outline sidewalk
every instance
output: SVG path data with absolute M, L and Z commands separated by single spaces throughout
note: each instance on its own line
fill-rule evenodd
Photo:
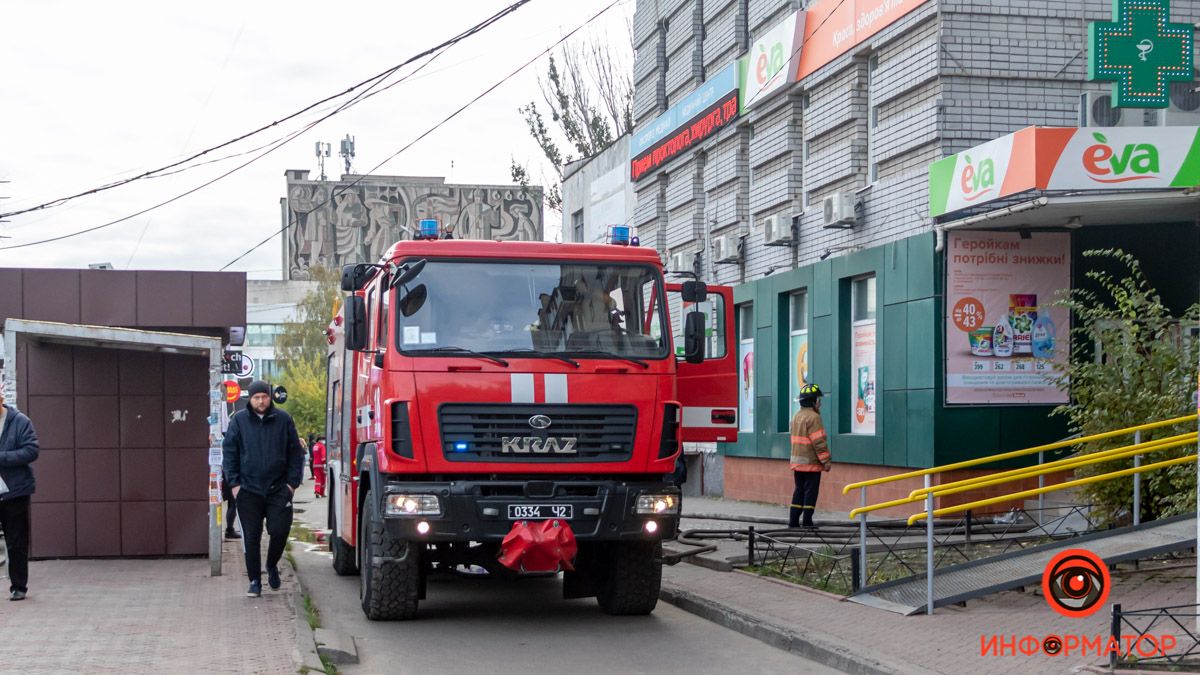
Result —
M 1039 641 L 1050 635 L 1109 636 L 1110 613 L 1106 610 L 1082 619 L 1069 619 L 1052 611 L 1038 592 L 1006 592 L 967 602 L 966 607 L 940 607 L 932 617 L 920 615 L 907 617 L 851 603 L 822 592 L 742 572 L 722 572 L 684 563 L 663 569 L 663 598 L 670 603 L 749 635 L 851 673 L 932 673 L 985 675 L 1017 672 L 1028 673 L 1107 672 L 1107 658 L 1035 655 L 981 656 L 981 638 L 1034 635 Z M 1107 604 L 1120 603 L 1128 610 L 1191 603 L 1195 595 L 1194 561 L 1167 569 L 1133 571 L 1123 567 L 1113 574 L 1113 587 Z M 695 497 L 684 499 L 685 514 L 769 517 L 769 513 L 783 514 L 782 507 Z M 712 527 L 720 521 L 685 518 L 681 528 Z M 724 529 L 743 529 L 752 523 L 725 522 Z M 844 514 L 828 514 L 829 519 L 844 519 Z M 1154 634 L 1173 632 L 1164 628 Z
M 7 601 L 7 578 L 0 583 L 6 594 L 0 600 L 0 673 L 52 673 L 75 672 L 102 673 L 296 673 L 301 662 L 296 636 L 297 619 L 294 600 L 298 588 L 291 567 L 283 563 L 283 586 L 279 592 L 266 589 L 260 599 L 247 598 L 240 541 L 225 542 L 222 577 L 211 577 L 208 559 L 47 560 L 30 562 L 30 595 L 22 602 Z

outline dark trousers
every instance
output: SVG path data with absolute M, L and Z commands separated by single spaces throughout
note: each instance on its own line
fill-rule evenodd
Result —
M 28 579 L 28 563 L 30 548 L 31 525 L 30 508 L 31 497 L 25 496 L 0 501 L 0 526 L 3 530 L 7 551 L 8 563 L 8 574 L 10 578 L 10 590 L 26 592 Z
M 237 516 L 237 501 L 231 497 L 227 500 L 228 505 L 226 517 L 226 532 L 230 533 L 234 532 L 234 523 Z
M 803 517 L 803 526 L 808 527 L 813 526 L 813 516 L 817 500 L 822 472 L 793 471 L 795 487 L 789 512 L 789 527 L 795 528 L 801 526 L 801 517 Z
M 239 518 L 242 530 L 247 574 L 251 581 L 260 580 L 262 572 L 261 555 L 261 541 L 264 518 L 269 539 L 266 564 L 269 570 L 277 565 L 282 556 L 293 519 L 293 512 L 290 489 L 284 486 L 265 497 L 245 490 L 240 490 L 236 499 Z

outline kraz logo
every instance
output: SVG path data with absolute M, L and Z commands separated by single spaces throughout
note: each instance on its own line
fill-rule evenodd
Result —
M 963 198 L 967 201 L 973 201 L 992 191 L 995 186 L 995 167 L 992 158 L 984 158 L 977 169 L 969 156 L 963 155 L 966 164 L 960 176 L 959 184 Z
M 1119 151 L 1110 146 L 1105 136 L 1100 133 L 1092 133 L 1097 143 L 1086 148 L 1083 154 L 1083 165 L 1090 179 L 1100 183 L 1117 183 L 1156 178 L 1159 171 L 1159 150 L 1153 145 L 1148 143 L 1124 144 Z
M 578 438 L 572 437 L 557 438 L 553 437 L 546 438 L 534 437 L 506 437 L 501 437 L 501 454 L 577 454 L 576 446 Z

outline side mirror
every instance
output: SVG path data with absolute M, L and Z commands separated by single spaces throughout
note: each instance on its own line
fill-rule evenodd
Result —
M 344 292 L 354 292 L 362 289 L 368 280 L 373 266 L 361 263 L 343 265 L 341 281 L 341 290 Z
M 401 314 L 405 317 L 411 316 L 420 310 L 427 298 L 427 289 L 424 284 L 420 284 L 407 293 L 400 299 L 398 304 Z
M 681 298 L 684 302 L 693 303 L 704 302 L 707 298 L 707 287 L 705 283 L 700 281 L 687 281 L 682 284 L 681 289 Z
M 364 298 L 355 295 L 347 298 L 345 309 L 345 345 L 347 350 L 358 351 L 365 349 L 367 341 L 367 318 Z
M 272 393 L 272 397 L 275 403 L 280 404 L 284 404 L 288 399 L 288 393 L 285 387 L 279 385 L 274 387 Z
M 703 312 L 694 311 L 688 313 L 685 318 L 684 335 L 684 357 L 686 362 L 695 364 L 704 362 L 705 356 L 705 328 L 706 318 Z
M 403 286 L 418 276 L 424 268 L 426 264 L 426 260 L 422 259 L 412 263 L 401 266 L 394 277 L 391 282 L 391 287 Z

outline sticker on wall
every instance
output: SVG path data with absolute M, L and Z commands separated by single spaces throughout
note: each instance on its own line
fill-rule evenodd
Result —
M 754 402 L 755 398 L 754 387 L 754 341 L 741 342 L 739 349 L 739 361 L 740 365 L 738 370 L 739 386 L 739 417 L 741 421 L 740 431 L 754 431 Z
M 876 365 L 875 361 L 876 343 L 876 325 L 874 321 L 853 326 L 852 334 L 853 343 L 852 362 L 854 383 L 850 389 L 852 417 L 850 427 L 851 433 L 862 434 L 875 434 L 876 394 Z

